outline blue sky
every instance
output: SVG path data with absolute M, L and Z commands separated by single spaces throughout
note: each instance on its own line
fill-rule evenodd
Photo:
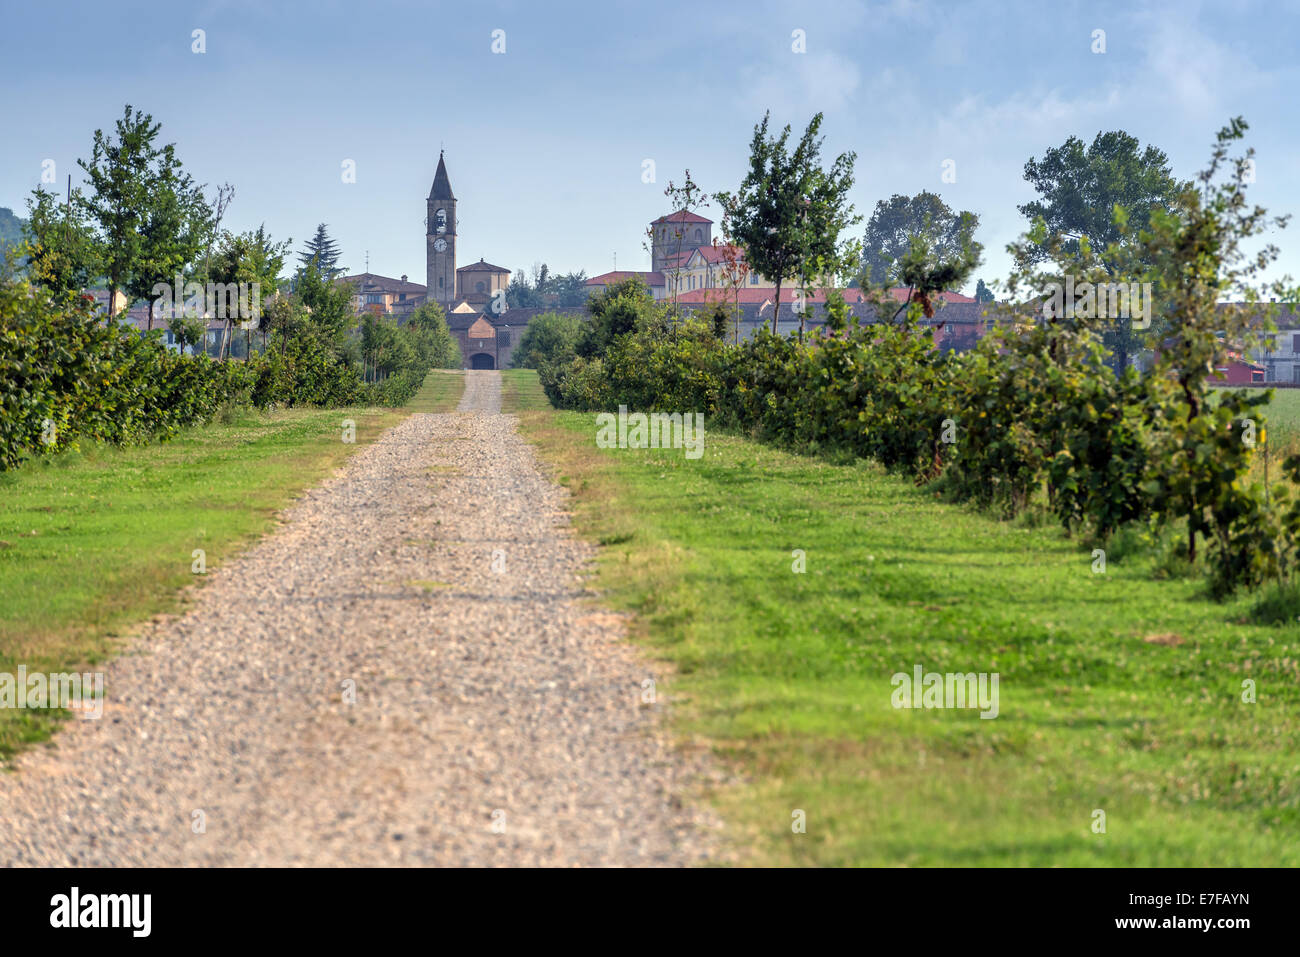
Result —
M 1124 3 L 728 2 L 318 2 L 308 4 L 251 2 L 8 4 L 0 75 L 6 95 L 0 157 L 0 204 L 22 212 L 45 159 L 56 160 L 59 185 L 89 151 L 94 128 L 110 128 L 126 102 L 153 114 L 197 181 L 237 187 L 226 225 L 241 230 L 262 223 L 298 248 L 319 221 L 328 223 L 352 272 L 362 270 L 368 249 L 371 271 L 424 282 L 424 204 L 442 146 L 459 204 L 460 264 L 483 258 L 514 270 L 543 260 L 559 271 L 646 267 L 645 223 L 669 209 L 662 189 L 686 167 L 707 191 L 735 188 L 744 173 L 749 137 L 765 109 L 800 131 L 814 111 L 825 112 L 826 154 L 858 152 L 853 201 L 865 218 L 879 198 L 926 189 L 980 215 L 986 280 L 1006 275 L 1005 245 L 1026 226 L 1015 206 L 1034 197 L 1023 177 L 1024 162 L 1074 133 L 1089 141 L 1100 130 L 1122 129 L 1167 151 L 1177 174 L 1188 178 L 1204 164 L 1214 133 L 1230 115 L 1245 115 L 1258 162 L 1253 198 L 1277 214 L 1300 210 L 1300 138 L 1293 104 L 1300 80 L 1295 54 L 1300 14 L 1293 3 Z M 1300 275 L 1299 222 L 1275 238 L 1284 252 L 1279 271 Z M 355 160 L 358 181 L 342 183 L 341 163 Z M 658 182 L 642 183 L 643 160 L 654 159 Z M 506 53 L 492 53 L 492 31 L 505 30 Z M 1106 30 L 1106 53 L 1090 52 L 1096 29 Z M 206 53 L 191 52 L 194 29 L 206 32 Z M 956 183 L 941 182 L 945 159 L 955 160 Z M 791 51 L 796 28 L 806 34 L 806 53 Z

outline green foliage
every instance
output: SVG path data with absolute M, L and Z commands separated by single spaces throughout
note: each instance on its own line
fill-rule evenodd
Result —
M 341 254 L 336 242 L 328 235 L 327 225 L 321 222 L 312 238 L 306 241 L 303 250 L 297 255 L 301 264 L 300 273 L 311 270 L 328 280 L 332 280 L 343 273 L 344 269 L 337 264 Z
M 346 283 L 334 281 L 311 260 L 300 271 L 297 278 L 295 294 L 309 313 L 305 322 L 317 334 L 340 350 L 344 347 L 348 334 L 358 323 L 353 304 L 354 289 Z
M 28 272 L 33 281 L 57 297 L 74 295 L 92 285 L 101 272 L 102 254 L 92 228 L 86 217 L 84 202 L 79 192 L 73 192 L 72 203 L 60 203 L 57 196 L 38 187 L 28 200 L 29 217 L 24 226 L 25 239 L 21 250 L 28 258 Z
M 349 355 L 327 329 L 322 329 L 296 300 L 277 299 L 269 312 L 275 326 L 269 349 L 238 362 L 217 362 L 203 354 L 189 355 L 165 347 L 159 330 L 142 336 L 96 314 L 91 296 L 56 299 L 26 278 L 14 278 L 11 263 L 0 277 L 0 471 L 13 468 L 29 457 L 73 448 L 81 441 L 127 444 L 172 437 L 184 426 L 205 422 L 240 405 L 286 406 L 401 405 L 419 389 L 432 362 L 453 355 L 456 349 L 442 323 L 443 339 L 439 338 L 435 316 L 398 329 L 389 321 L 375 323 L 369 336 L 363 332 L 361 349 L 375 351 L 373 367 L 382 378 L 367 385 Z
M 781 287 L 788 280 L 801 279 L 806 287 L 828 280 L 857 258 L 856 244 L 841 245 L 839 237 L 844 230 L 860 221 L 846 197 L 853 184 L 854 152 L 842 153 L 827 171 L 820 164 L 822 113 L 815 114 L 794 150 L 786 149 L 792 128 L 787 125 L 779 135 L 768 135 L 770 113 L 755 127 L 750 150 L 750 169 L 736 193 L 722 192 L 716 197 L 724 212 L 724 230 L 744 251 L 749 267 L 776 283 L 773 331 L 777 331 Z
M 1060 240 L 1066 253 L 1077 253 L 1082 242 L 1090 242 L 1098 251 L 1117 244 L 1136 248 L 1139 232 L 1147 227 L 1156 213 L 1173 211 L 1180 193 L 1188 187 L 1174 179 L 1166 153 L 1151 145 L 1139 150 L 1139 140 L 1124 131 L 1098 133 L 1089 147 L 1073 135 L 1061 146 L 1048 149 L 1041 160 L 1030 158 L 1023 173 L 1040 197 L 1017 208 L 1033 222 L 1042 222 L 1047 237 Z M 1110 319 L 1102 329 L 1103 341 L 1114 355 L 1117 371 L 1128 367 L 1130 357 L 1142 348 L 1146 337 L 1127 317 Z M 1025 246 L 1021 251 L 1030 264 L 1054 258 L 1048 241 Z
M 588 296 L 585 270 L 561 275 L 551 273 L 546 263 L 534 266 L 532 279 L 521 269 L 514 272 L 506 291 L 506 308 L 542 308 L 547 306 L 564 307 L 576 307 L 584 305 Z
M 632 332 L 641 324 L 655 321 L 666 322 L 667 310 L 656 304 L 648 288 L 636 276 L 608 287 L 588 302 L 589 321 L 582 327 L 576 348 L 577 355 L 590 359 L 603 354 L 618 337 Z
M 918 320 L 939 290 L 964 283 L 978 263 L 979 248 L 966 230 L 957 249 L 938 255 L 925 235 L 916 235 L 894 269 L 915 295 L 891 317 L 880 290 L 871 291 L 880 323 L 851 325 L 842 299 L 829 297 L 827 326 L 807 345 L 764 332 L 735 347 L 719 342 L 709 316 L 676 325 L 632 285 L 613 289 L 592 303 L 593 321 L 572 364 L 539 369 L 541 382 L 555 406 L 581 410 L 705 411 L 718 423 L 790 449 L 872 460 L 922 482 L 940 477 L 950 497 L 991 507 L 1009 516 L 1030 510 L 1056 516 L 1064 528 L 1105 542 L 1127 527 L 1145 524 L 1162 544 L 1174 524 L 1186 532 L 1186 547 L 1169 552 L 1165 570 L 1194 569 L 1201 541 L 1209 543 L 1209 589 L 1217 598 L 1273 580 L 1286 581 L 1300 562 L 1300 503 L 1290 503 L 1285 487 L 1270 492 L 1249 480 L 1256 444 L 1265 440 L 1262 408 L 1271 393 L 1209 388 L 1211 372 L 1267 325 L 1267 309 L 1222 310 L 1216 300 L 1225 293 L 1264 298 L 1250 280 L 1277 255 L 1272 246 L 1248 255 L 1241 242 L 1286 220 L 1272 220 L 1242 197 L 1249 152 L 1220 177 L 1230 144 L 1241 136 L 1245 125 L 1235 121 L 1222 131 L 1201 189 L 1182 192 L 1175 214 L 1153 209 L 1150 228 L 1100 250 L 1085 236 L 1072 244 L 1047 234 L 1041 221 L 1014 251 L 1021 266 L 1008 283 L 1013 299 L 1027 304 L 1003 310 L 1000 327 L 968 354 L 940 353 Z M 1149 263 L 1146 272 L 1180 322 L 1180 336 L 1166 342 L 1150 375 L 1112 371 L 1104 338 L 1107 318 L 1093 310 L 1047 310 L 1033 294 L 1054 278 L 1070 275 L 1082 282 L 1103 282 L 1123 263 Z M 1283 302 L 1296 299 L 1296 292 L 1276 282 L 1268 290 Z M 1300 482 L 1299 455 L 1285 465 L 1292 482 Z M 1044 261 L 1026 253 L 1031 245 L 1047 251 Z
M 882 286 L 908 285 L 897 276 L 898 265 L 918 238 L 923 239 L 935 260 L 954 259 L 971 243 L 979 222 L 977 214 L 966 211 L 955 213 L 937 194 L 923 191 L 911 197 L 898 194 L 878 202 L 868 222 L 862 245 L 861 269 L 867 282 Z
M 1178 196 L 1176 213 L 1153 210 L 1150 230 L 1141 233 L 1139 259 L 1150 263 L 1168 312 L 1179 317 L 1178 335 L 1162 348 L 1151 377 L 1153 414 L 1162 426 L 1161 443 L 1146 487 L 1156 514 L 1166 521 L 1180 519 L 1186 522 L 1188 560 L 1196 562 L 1199 535 L 1209 537 L 1214 545 L 1215 591 L 1226 593 L 1238 585 L 1255 586 L 1271 572 L 1277 558 L 1271 519 L 1265 519 L 1264 490 L 1244 482 L 1255 448 L 1254 435 L 1263 433 L 1264 421 L 1254 410 L 1269 399 L 1268 393 L 1252 396 L 1243 391 L 1221 392 L 1218 402 L 1210 403 L 1208 393 L 1210 371 L 1226 361 L 1228 354 L 1271 326 L 1267 308 L 1220 310 L 1217 301 L 1223 295 L 1244 296 L 1249 303 L 1263 298 L 1254 280 L 1278 254 L 1272 244 L 1252 253 L 1242 248 L 1243 242 L 1271 228 L 1285 226 L 1286 218 L 1269 218 L 1263 209 L 1246 202 L 1245 188 L 1253 150 L 1231 159 L 1228 151 L 1244 134 L 1247 125 L 1238 117 L 1218 133 L 1209 166 L 1199 175 L 1200 188 L 1186 187 Z M 1294 301 L 1297 294 L 1278 281 L 1265 290 L 1283 301 Z
M 199 188 L 183 169 L 172 143 L 161 147 L 156 143 L 161 127 L 151 116 L 127 105 L 115 128 L 115 138 L 95 130 L 91 159 L 77 161 L 88 177 L 91 193 L 76 197 L 86 216 L 98 226 L 102 266 L 108 281 L 111 308 L 112 294 L 121 289 L 135 299 L 148 298 L 156 282 L 170 282 L 175 274 L 194 261 L 204 246 L 213 218 Z
M 12 209 L 5 207 L 0 207 L 0 255 L 4 254 L 8 247 L 16 245 L 23 241 L 26 222 L 15 215 Z
M 570 314 L 546 313 L 536 317 L 529 322 L 512 356 L 512 365 L 516 368 L 538 368 L 544 363 L 556 364 L 570 361 L 577 354 L 577 345 L 584 326 L 583 320 Z
M 87 296 L 57 304 L 47 293 L 26 281 L 6 277 L 0 283 L 0 469 L 11 469 L 33 454 L 55 452 L 75 446 L 80 439 L 125 444 L 170 436 L 183 426 L 208 419 L 224 401 L 248 389 L 250 372 L 242 365 L 214 363 L 205 356 L 186 357 L 164 347 L 157 333 L 144 336 L 106 324 L 93 312 L 93 301 Z
M 424 368 L 457 369 L 462 367 L 463 361 L 458 340 L 450 332 L 443 309 L 436 301 L 427 301 L 415 309 L 404 328 L 413 338 L 413 345 L 419 362 Z
M 832 464 L 821 458 L 791 455 L 708 424 L 703 457 L 697 462 L 676 449 L 593 449 L 590 413 L 522 415 L 521 428 L 572 489 L 575 528 L 585 540 L 606 542 L 595 567 L 601 598 L 645 622 L 645 642 L 678 666 L 676 719 L 682 735 L 710 741 L 732 765 L 738 787 L 724 789 L 722 809 L 746 862 L 762 865 L 915 866 L 1252 866 L 1300 863 L 1289 815 L 1298 795 L 1294 759 L 1300 724 L 1298 603 L 1276 610 L 1280 628 L 1244 623 L 1254 599 L 1243 595 L 1223 605 L 1205 601 L 1199 580 L 1152 580 L 1153 559 L 1137 552 L 1118 563 L 1107 544 L 1107 572 L 1093 575 L 1090 556 L 1051 528 L 997 521 L 975 509 L 953 507 L 871 463 Z M 1004 709 L 993 722 L 959 710 L 910 711 L 885 705 L 886 677 L 919 663 L 932 672 L 999 671 Z M 1087 801 L 1100 792 L 1131 824 L 1101 837 L 1087 833 Z M 834 837 L 789 834 L 790 809 L 811 806 Z M 1242 679 L 1258 682 L 1258 704 L 1242 704 Z M 806 554 L 806 573 L 792 574 L 793 549 Z

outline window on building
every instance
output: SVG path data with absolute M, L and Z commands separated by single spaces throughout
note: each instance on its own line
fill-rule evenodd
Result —
M 1300 352 L 1300 334 L 1293 335 L 1293 339 L 1292 352 Z
M 486 292 L 486 287 L 484 282 L 480 281 L 476 283 L 476 290 L 479 294 Z
M 753 274 L 750 279 L 751 285 L 758 285 L 759 279 L 758 274 Z

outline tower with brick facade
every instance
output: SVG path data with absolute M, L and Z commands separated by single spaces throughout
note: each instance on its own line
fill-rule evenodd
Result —
M 427 272 L 427 298 L 449 308 L 456 299 L 456 200 L 451 188 L 442 152 L 427 202 L 426 252 Z

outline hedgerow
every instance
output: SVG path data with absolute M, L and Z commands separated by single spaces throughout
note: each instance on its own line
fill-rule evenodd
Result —
M 308 326 L 272 340 L 269 348 L 242 361 L 217 361 L 204 354 L 188 355 L 166 348 L 158 331 L 144 335 L 108 323 L 89 296 L 54 296 L 23 278 L 0 277 L 0 471 L 14 468 L 32 456 L 61 451 L 84 441 L 123 445 L 170 438 L 182 428 L 208 421 L 226 407 L 401 405 L 418 390 L 432 361 L 428 349 L 410 348 L 406 363 L 377 382 L 366 383 L 355 365 L 327 339 Z
M 1240 242 L 1278 224 L 1242 199 L 1247 155 L 1228 165 L 1225 150 L 1245 129 L 1235 121 L 1220 133 L 1209 169 L 1180 195 L 1176 212 L 1154 212 L 1149 230 L 1096 254 L 1083 237 L 1069 251 L 1038 224 L 1026 240 L 1048 253 L 1046 268 L 1025 265 L 1012 279 L 1011 288 L 1029 286 L 1021 305 L 1002 308 L 997 328 L 965 355 L 937 350 L 916 301 L 894 317 L 879 302 L 874 323 L 849 322 L 845 305 L 831 292 L 825 325 L 805 343 L 763 331 L 740 345 L 726 345 L 707 322 L 674 316 L 634 284 L 613 285 L 593 307 L 593 328 L 577 358 L 538 369 L 547 394 L 558 407 L 596 412 L 623 405 L 644 412 L 704 411 L 715 423 L 791 449 L 867 458 L 922 482 L 938 479 L 953 499 L 994 508 L 1009 517 L 1041 501 L 1067 530 L 1100 542 L 1137 523 L 1186 533 L 1181 559 L 1194 566 L 1200 542 L 1209 548 L 1209 587 L 1217 597 L 1274 580 L 1284 588 L 1300 563 L 1300 506 L 1285 485 L 1270 489 L 1247 481 L 1271 391 L 1212 390 L 1212 371 L 1270 325 L 1268 308 L 1223 309 L 1218 299 L 1232 289 L 1255 297 L 1252 279 L 1277 252 L 1245 253 Z M 1114 372 L 1103 342 L 1103 317 L 1086 310 L 1046 310 L 1040 291 L 1067 275 L 1082 286 L 1135 275 L 1161 286 L 1166 339 L 1156 343 L 1150 370 Z M 1300 481 L 1300 457 L 1283 468 L 1292 485 Z M 1298 294 L 1277 281 L 1270 292 L 1286 302 Z M 938 272 L 917 276 L 922 293 Z

